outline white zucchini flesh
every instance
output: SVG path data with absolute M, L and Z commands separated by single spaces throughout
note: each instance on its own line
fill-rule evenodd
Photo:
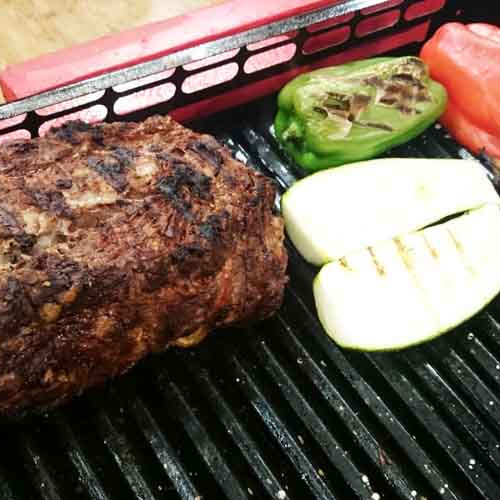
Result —
M 403 348 L 426 341 L 448 331 L 471 317 L 489 303 L 500 291 L 500 208 L 496 205 L 487 205 L 450 221 L 416 232 L 400 236 L 347 255 L 324 266 L 314 280 L 314 295 L 319 318 L 328 335 L 342 347 L 367 350 L 390 350 Z
M 297 249 L 306 260 L 318 266 L 370 245 L 425 227 L 449 216 L 482 206 L 487 203 L 500 203 L 500 198 L 489 180 L 476 162 L 467 160 L 441 159 L 391 159 L 374 160 L 352 164 L 323 171 L 304 178 L 293 185 L 282 197 L 282 211 L 288 235 Z

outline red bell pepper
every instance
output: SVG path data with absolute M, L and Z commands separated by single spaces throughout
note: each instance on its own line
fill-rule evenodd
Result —
M 449 99 L 447 109 L 441 119 L 443 124 L 457 140 L 476 153 L 483 151 L 496 159 L 500 158 L 500 28 L 489 24 L 475 24 L 465 25 L 457 23 L 448 23 L 440 28 L 436 33 L 424 46 L 421 52 L 421 57 L 429 66 L 432 78 L 443 84 L 448 89 Z
M 472 122 L 468 118 L 462 111 L 458 105 L 451 101 L 448 101 L 448 106 L 446 112 L 441 116 L 440 121 L 453 135 L 457 141 L 464 145 L 472 151 L 477 154 L 484 150 L 490 156 L 496 159 L 500 159 L 500 137 L 492 135 L 483 130 Z

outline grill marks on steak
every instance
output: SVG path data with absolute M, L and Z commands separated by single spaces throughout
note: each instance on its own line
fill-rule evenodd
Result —
M 81 144 L 88 136 L 97 144 L 102 144 L 103 140 L 102 125 L 92 125 L 80 120 L 76 120 L 74 121 L 70 121 L 63 124 L 58 128 L 52 130 L 54 137 L 62 141 L 75 145 Z
M 5 284 L 0 290 L 0 335 L 2 338 L 11 333 L 14 328 L 18 328 L 30 322 L 34 314 L 33 306 L 30 300 L 24 284 L 19 280 L 11 276 L 8 276 Z
M 4 208 L 0 206 L 0 238 L 7 238 L 12 237 L 18 244 L 21 250 L 27 253 L 31 251 L 36 241 L 36 237 L 34 235 L 28 234 L 24 231 L 21 225 L 14 215 Z
M 96 171 L 100 175 L 119 193 L 123 192 L 128 187 L 127 169 L 129 168 L 136 157 L 136 152 L 125 147 L 115 146 L 110 148 L 110 156 L 106 158 L 102 158 L 90 157 L 88 160 L 88 165 Z
M 192 196 L 202 200 L 209 200 L 211 195 L 211 185 L 212 179 L 203 173 L 195 170 L 184 162 L 174 159 L 170 164 L 173 171 L 171 175 L 161 177 L 158 181 L 157 187 L 167 201 L 188 219 L 192 217 L 190 211 L 192 207 Z
M 43 210 L 63 217 L 70 218 L 72 217 L 72 213 L 63 195 L 60 191 L 53 190 L 47 191 L 39 191 L 35 190 L 27 193 L 32 197 L 34 203 Z
M 113 158 L 114 159 L 101 159 L 94 157 L 90 157 L 88 160 L 88 165 L 104 178 L 104 180 L 118 192 L 123 192 L 128 187 L 127 171 L 126 173 L 127 166 L 122 162 Z
M 212 137 L 191 132 L 169 118 L 155 117 L 140 124 L 107 124 L 92 126 L 73 121 L 35 141 L 0 145 L 0 413 L 10 413 L 33 406 L 57 404 L 93 385 L 129 369 L 141 356 L 163 350 L 180 338 L 202 338 L 208 330 L 266 317 L 279 307 L 283 293 L 287 258 L 283 243 L 283 222 L 273 214 L 275 188 L 270 180 L 238 162 Z
M 223 157 L 219 151 L 219 146 L 217 142 L 212 138 L 206 136 L 204 138 L 191 141 L 187 146 L 188 149 L 194 152 L 202 158 L 206 160 L 214 169 L 214 175 L 217 176 L 223 164 Z

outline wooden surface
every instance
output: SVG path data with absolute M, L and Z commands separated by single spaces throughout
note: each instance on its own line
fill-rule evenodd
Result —
M 172 17 L 200 7 L 221 2 L 223 0 L 0 0 L 0 70 L 7 64 L 12 64 L 111 33 L 123 30 L 131 27 Z M 2 98 L 0 93 L 0 103 Z

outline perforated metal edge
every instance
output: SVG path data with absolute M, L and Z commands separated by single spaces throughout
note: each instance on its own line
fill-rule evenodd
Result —
M 0 120 L 11 118 L 20 114 L 57 104 L 117 85 L 125 83 L 213 56 L 295 30 L 333 18 L 342 16 L 362 9 L 382 4 L 387 0 L 347 0 L 332 6 L 303 14 L 245 31 L 238 34 L 221 38 L 170 54 L 153 60 L 91 78 L 72 84 L 48 91 L 0 106 Z

